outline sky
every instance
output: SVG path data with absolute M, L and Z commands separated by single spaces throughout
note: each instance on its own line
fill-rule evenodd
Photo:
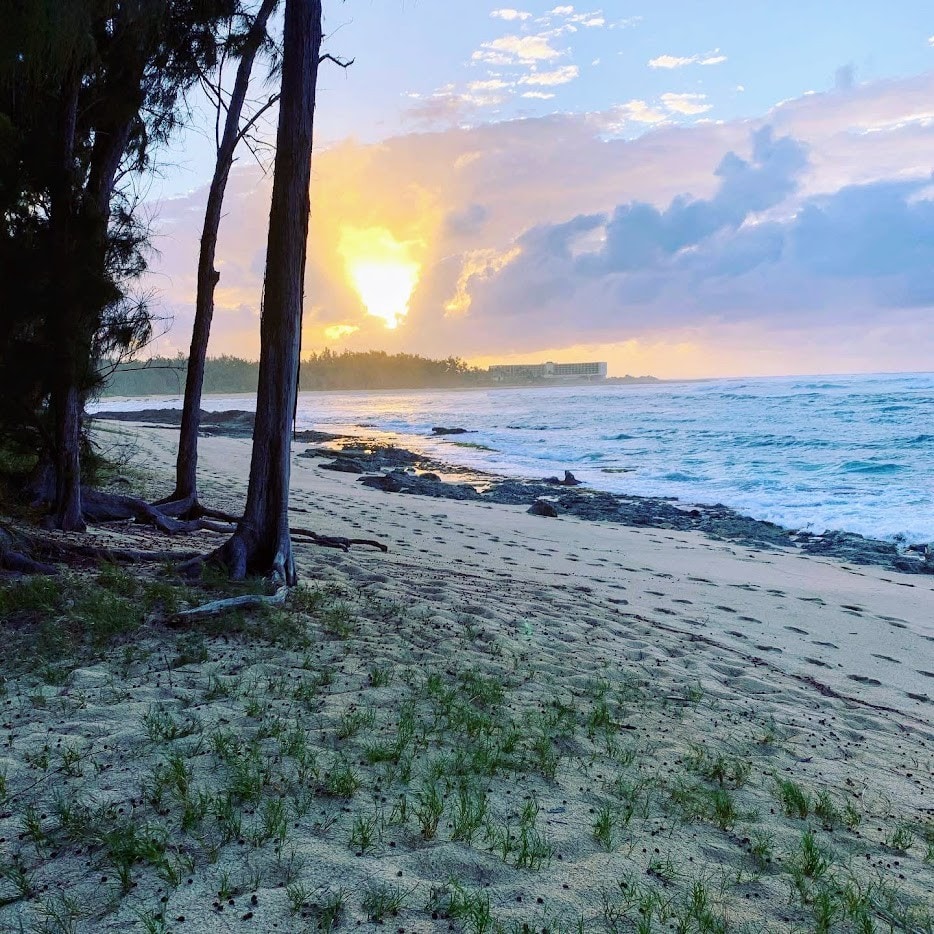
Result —
M 934 6 L 913 0 L 821 0 L 613 2 L 587 6 L 534 2 L 512 7 L 482 0 L 325 0 L 325 49 L 354 64 L 346 70 L 324 63 L 319 76 L 302 350 L 376 350 L 463 357 L 472 363 L 607 360 L 611 375 L 648 374 L 666 378 L 934 370 Z M 188 352 L 201 219 L 213 165 L 213 130 L 203 116 L 166 154 L 160 177 L 147 192 L 155 236 L 148 287 L 152 309 L 167 320 L 154 352 Z M 219 245 L 217 302 L 210 352 L 256 357 L 272 163 L 242 152 L 231 176 Z M 258 133 L 273 139 L 274 114 Z M 257 100 L 270 92 L 258 82 Z

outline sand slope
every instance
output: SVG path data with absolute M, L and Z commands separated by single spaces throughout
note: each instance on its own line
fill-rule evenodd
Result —
M 934 861 L 934 581 L 791 554 L 758 551 L 691 535 L 530 516 L 522 509 L 384 494 L 298 458 L 293 469 L 294 524 L 331 534 L 375 536 L 390 545 L 389 555 L 297 547 L 304 589 L 295 605 L 310 638 L 308 646 L 255 645 L 208 635 L 202 659 L 173 668 L 176 635 L 152 630 L 133 659 L 117 652 L 58 686 L 9 680 L 0 727 L 0 775 L 6 774 L 7 804 L 0 804 L 0 848 L 8 861 L 0 901 L 15 896 L 14 852 L 46 892 L 0 909 L 0 931 L 45 922 L 62 889 L 79 900 L 74 930 L 316 930 L 334 914 L 344 929 L 379 919 L 399 930 L 746 930 L 931 930 Z M 61 816 L 48 787 L 80 800 L 167 835 L 169 858 L 133 865 L 134 886 L 124 897 L 99 841 L 61 843 Z M 208 501 L 234 511 L 243 500 L 250 442 L 213 437 L 202 441 L 203 494 Z M 142 462 L 157 476 L 173 463 L 173 434 L 145 428 L 137 433 Z M 37 845 L 22 836 L 32 804 L 51 841 Z M 81 748 L 82 763 L 68 767 L 61 749 Z

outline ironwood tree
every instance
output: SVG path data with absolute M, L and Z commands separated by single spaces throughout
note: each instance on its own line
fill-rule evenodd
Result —
M 233 579 L 241 579 L 248 574 L 262 574 L 291 587 L 297 580 L 288 519 L 292 422 L 297 389 L 305 267 L 310 206 L 310 182 L 316 88 L 322 36 L 322 0 L 286 0 L 281 86 L 273 186 L 268 235 L 261 326 L 260 366 L 250 474 L 245 511 L 234 534 L 211 558 L 227 567 Z
M 128 300 L 127 285 L 146 268 L 141 249 L 146 237 L 134 214 L 129 178 L 148 169 L 154 148 L 166 141 L 179 119 L 179 96 L 211 62 L 216 49 L 216 24 L 235 9 L 235 0 L 38 0 L 28 3 L 0 2 L 3 40 L 0 44 L 0 121 L 6 158 L 0 157 L 0 201 L 13 209 L 3 214 L 3 264 L 8 266 L 26 250 L 35 264 L 43 250 L 47 270 L 40 280 L 39 305 L 23 305 L 30 290 L 18 277 L 0 284 L 3 306 L 18 308 L 16 326 L 0 336 L 11 342 L 2 351 L 24 344 L 33 349 L 37 367 L 19 401 L 33 408 L 43 445 L 33 492 L 51 505 L 50 524 L 65 530 L 82 529 L 86 513 L 81 482 L 83 400 L 98 380 L 96 365 L 100 352 L 144 336 L 148 320 L 140 303 Z M 14 243 L 24 231 L 30 238 Z
M 239 62 L 229 99 L 225 101 L 221 75 L 215 85 L 208 85 L 219 114 L 224 110 L 223 131 L 218 135 L 215 168 L 208 192 L 199 250 L 195 312 L 188 362 L 176 465 L 176 479 L 174 492 L 158 505 L 172 508 L 175 513 L 190 518 L 197 518 L 205 513 L 198 500 L 197 474 L 198 440 L 206 358 L 214 310 L 215 289 L 221 275 L 214 266 L 225 191 L 237 148 L 262 112 L 278 100 L 278 95 L 273 95 L 244 122 L 243 115 L 256 56 L 269 41 L 267 26 L 279 0 L 262 0 L 237 48 Z

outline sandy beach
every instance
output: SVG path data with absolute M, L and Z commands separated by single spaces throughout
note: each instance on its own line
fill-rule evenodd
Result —
M 292 524 L 321 533 L 379 539 L 390 551 L 295 546 L 302 585 L 286 612 L 300 621 L 303 639 L 265 642 L 226 636 L 220 623 L 199 634 L 168 631 L 155 615 L 136 637 L 55 684 L 21 671 L 5 676 L 0 706 L 0 930 L 303 931 L 383 923 L 395 930 L 882 931 L 931 931 L 934 920 L 934 578 L 715 540 L 705 535 L 530 515 L 525 508 L 384 493 L 298 456 L 293 459 Z M 212 505 L 235 512 L 244 500 L 251 441 L 212 436 L 201 440 L 201 496 Z M 81 843 L 68 828 L 83 807 L 94 820 L 161 839 L 159 860 L 135 851 L 123 873 L 103 830 Z M 174 460 L 174 433 L 156 428 L 120 428 L 133 434 L 154 495 L 164 495 Z M 91 530 L 100 541 L 178 547 L 155 532 L 129 527 Z M 182 545 L 210 548 L 221 539 L 205 531 Z

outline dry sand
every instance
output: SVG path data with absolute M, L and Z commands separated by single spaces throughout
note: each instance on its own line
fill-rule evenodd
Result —
M 176 635 L 154 626 L 142 635 L 134 655 L 121 649 L 54 686 L 23 675 L 8 679 L 0 703 L 0 905 L 0 930 L 299 931 L 318 929 L 339 901 L 338 930 L 382 921 L 396 930 L 885 931 L 932 931 L 934 904 L 934 580 L 715 541 L 699 535 L 533 516 L 511 507 L 385 494 L 296 458 L 293 469 L 293 524 L 330 534 L 381 539 L 391 551 L 335 552 L 298 544 L 297 559 L 305 587 L 295 604 L 311 641 L 306 649 L 206 635 L 195 661 L 175 667 Z M 61 837 L 63 798 L 89 805 L 126 834 L 128 824 L 165 836 L 167 856 L 132 865 L 133 888 L 122 896 L 112 853 L 95 838 L 83 847 Z M 243 501 L 251 442 L 213 437 L 201 441 L 202 491 L 206 501 L 235 511 Z M 138 428 L 139 460 L 163 493 L 174 457 L 173 432 Z M 17 864 L 31 876 L 36 897 L 18 898 Z M 103 540 L 152 540 L 148 532 L 95 532 Z M 238 811 L 237 833 L 219 815 L 224 799 Z M 218 540 L 207 532 L 196 540 L 206 548 Z

